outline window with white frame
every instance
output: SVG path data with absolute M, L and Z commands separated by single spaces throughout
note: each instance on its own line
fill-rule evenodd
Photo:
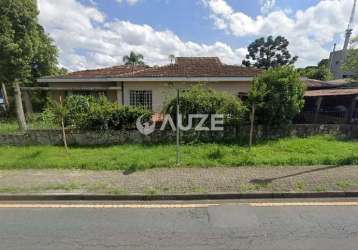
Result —
M 151 110 L 152 108 L 152 91 L 148 90 L 130 90 L 130 105 L 132 106 L 143 107 Z

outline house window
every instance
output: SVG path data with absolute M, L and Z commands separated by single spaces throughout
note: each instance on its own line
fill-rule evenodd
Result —
M 151 110 L 152 108 L 152 91 L 144 90 L 131 90 L 130 93 L 130 105 L 132 106 L 143 107 Z

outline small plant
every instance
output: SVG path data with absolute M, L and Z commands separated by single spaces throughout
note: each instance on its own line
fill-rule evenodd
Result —
M 294 189 L 299 191 L 303 191 L 305 188 L 305 183 L 303 181 L 299 181 L 294 184 Z
M 346 181 L 340 181 L 336 183 L 337 187 L 338 187 L 343 190 L 347 190 L 352 187 L 352 183 L 350 181 L 344 180 Z
M 216 148 L 216 149 L 212 151 L 208 154 L 208 158 L 214 160 L 218 160 L 223 158 L 224 157 L 224 153 L 219 149 L 221 148 Z
M 159 191 L 156 189 L 152 187 L 149 187 L 145 189 L 144 192 L 145 195 L 149 195 L 153 196 L 159 194 Z

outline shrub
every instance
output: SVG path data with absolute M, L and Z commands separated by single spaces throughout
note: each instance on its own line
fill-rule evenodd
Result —
M 152 113 L 148 110 L 139 107 L 119 106 L 118 108 L 114 110 L 111 115 L 110 126 L 111 128 L 116 130 L 125 129 L 130 129 L 135 127 L 136 125 L 136 121 L 139 117 L 143 116 L 143 120 L 147 119 L 148 121 L 151 117 Z
M 118 105 L 109 101 L 106 97 L 101 97 L 97 99 L 92 97 L 91 102 L 90 100 L 89 112 L 86 116 L 84 123 L 78 125 L 79 128 L 93 130 L 91 129 L 98 130 L 106 130 L 110 129 L 109 124 L 111 123 L 112 115 L 118 109 Z
M 304 91 L 305 91 L 298 72 L 293 67 L 281 67 L 274 69 L 270 69 L 255 79 L 249 94 L 249 98 L 251 102 L 256 104 L 257 110 L 257 115 L 256 117 L 259 123 L 269 127 L 278 127 L 292 123 L 293 118 L 300 112 L 304 105 Z
M 66 127 L 69 127 L 88 130 L 108 130 L 110 129 L 115 130 L 129 128 L 133 128 L 138 117 L 143 116 L 148 119 L 151 117 L 151 112 L 141 108 L 125 106 L 119 106 L 118 104 L 110 102 L 106 97 L 102 96 L 97 98 L 92 96 L 86 96 L 74 95 L 66 98 L 61 108 L 64 110 Z M 60 118 L 59 120 L 58 104 L 50 99 L 47 109 L 42 113 L 42 117 L 48 119 L 48 122 L 59 124 Z
M 95 101 L 94 97 L 90 96 L 73 95 L 66 98 L 64 102 L 65 107 L 68 109 L 68 113 L 66 116 L 65 120 L 66 126 L 79 127 L 79 128 L 86 127 L 89 114 L 90 114 L 90 108 L 91 106 Z
M 183 116 L 183 120 L 184 124 L 189 114 L 225 114 L 225 124 L 230 125 L 236 125 L 241 119 L 246 109 L 242 104 L 240 100 L 232 95 L 221 92 L 218 92 L 210 88 L 207 88 L 201 85 L 196 85 L 181 94 L 180 99 L 180 112 Z M 174 117 L 176 116 L 176 103 L 177 101 L 175 97 L 165 106 L 165 111 L 170 114 Z

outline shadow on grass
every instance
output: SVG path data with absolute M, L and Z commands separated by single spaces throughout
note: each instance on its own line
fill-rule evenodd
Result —
M 126 175 L 130 175 L 134 173 L 143 169 L 144 168 L 142 168 L 136 164 L 130 164 L 129 166 L 124 169 L 123 174 Z
M 329 170 L 342 167 L 343 163 L 342 165 L 331 166 L 314 169 L 310 170 L 304 171 L 297 173 L 289 175 L 282 176 L 274 178 L 260 179 L 256 179 L 250 180 L 251 185 L 252 184 L 259 185 L 267 185 L 277 180 L 284 179 L 292 177 L 299 176 L 305 174 L 318 172 L 322 171 Z M 356 159 L 357 161 L 358 159 L 358 158 Z

